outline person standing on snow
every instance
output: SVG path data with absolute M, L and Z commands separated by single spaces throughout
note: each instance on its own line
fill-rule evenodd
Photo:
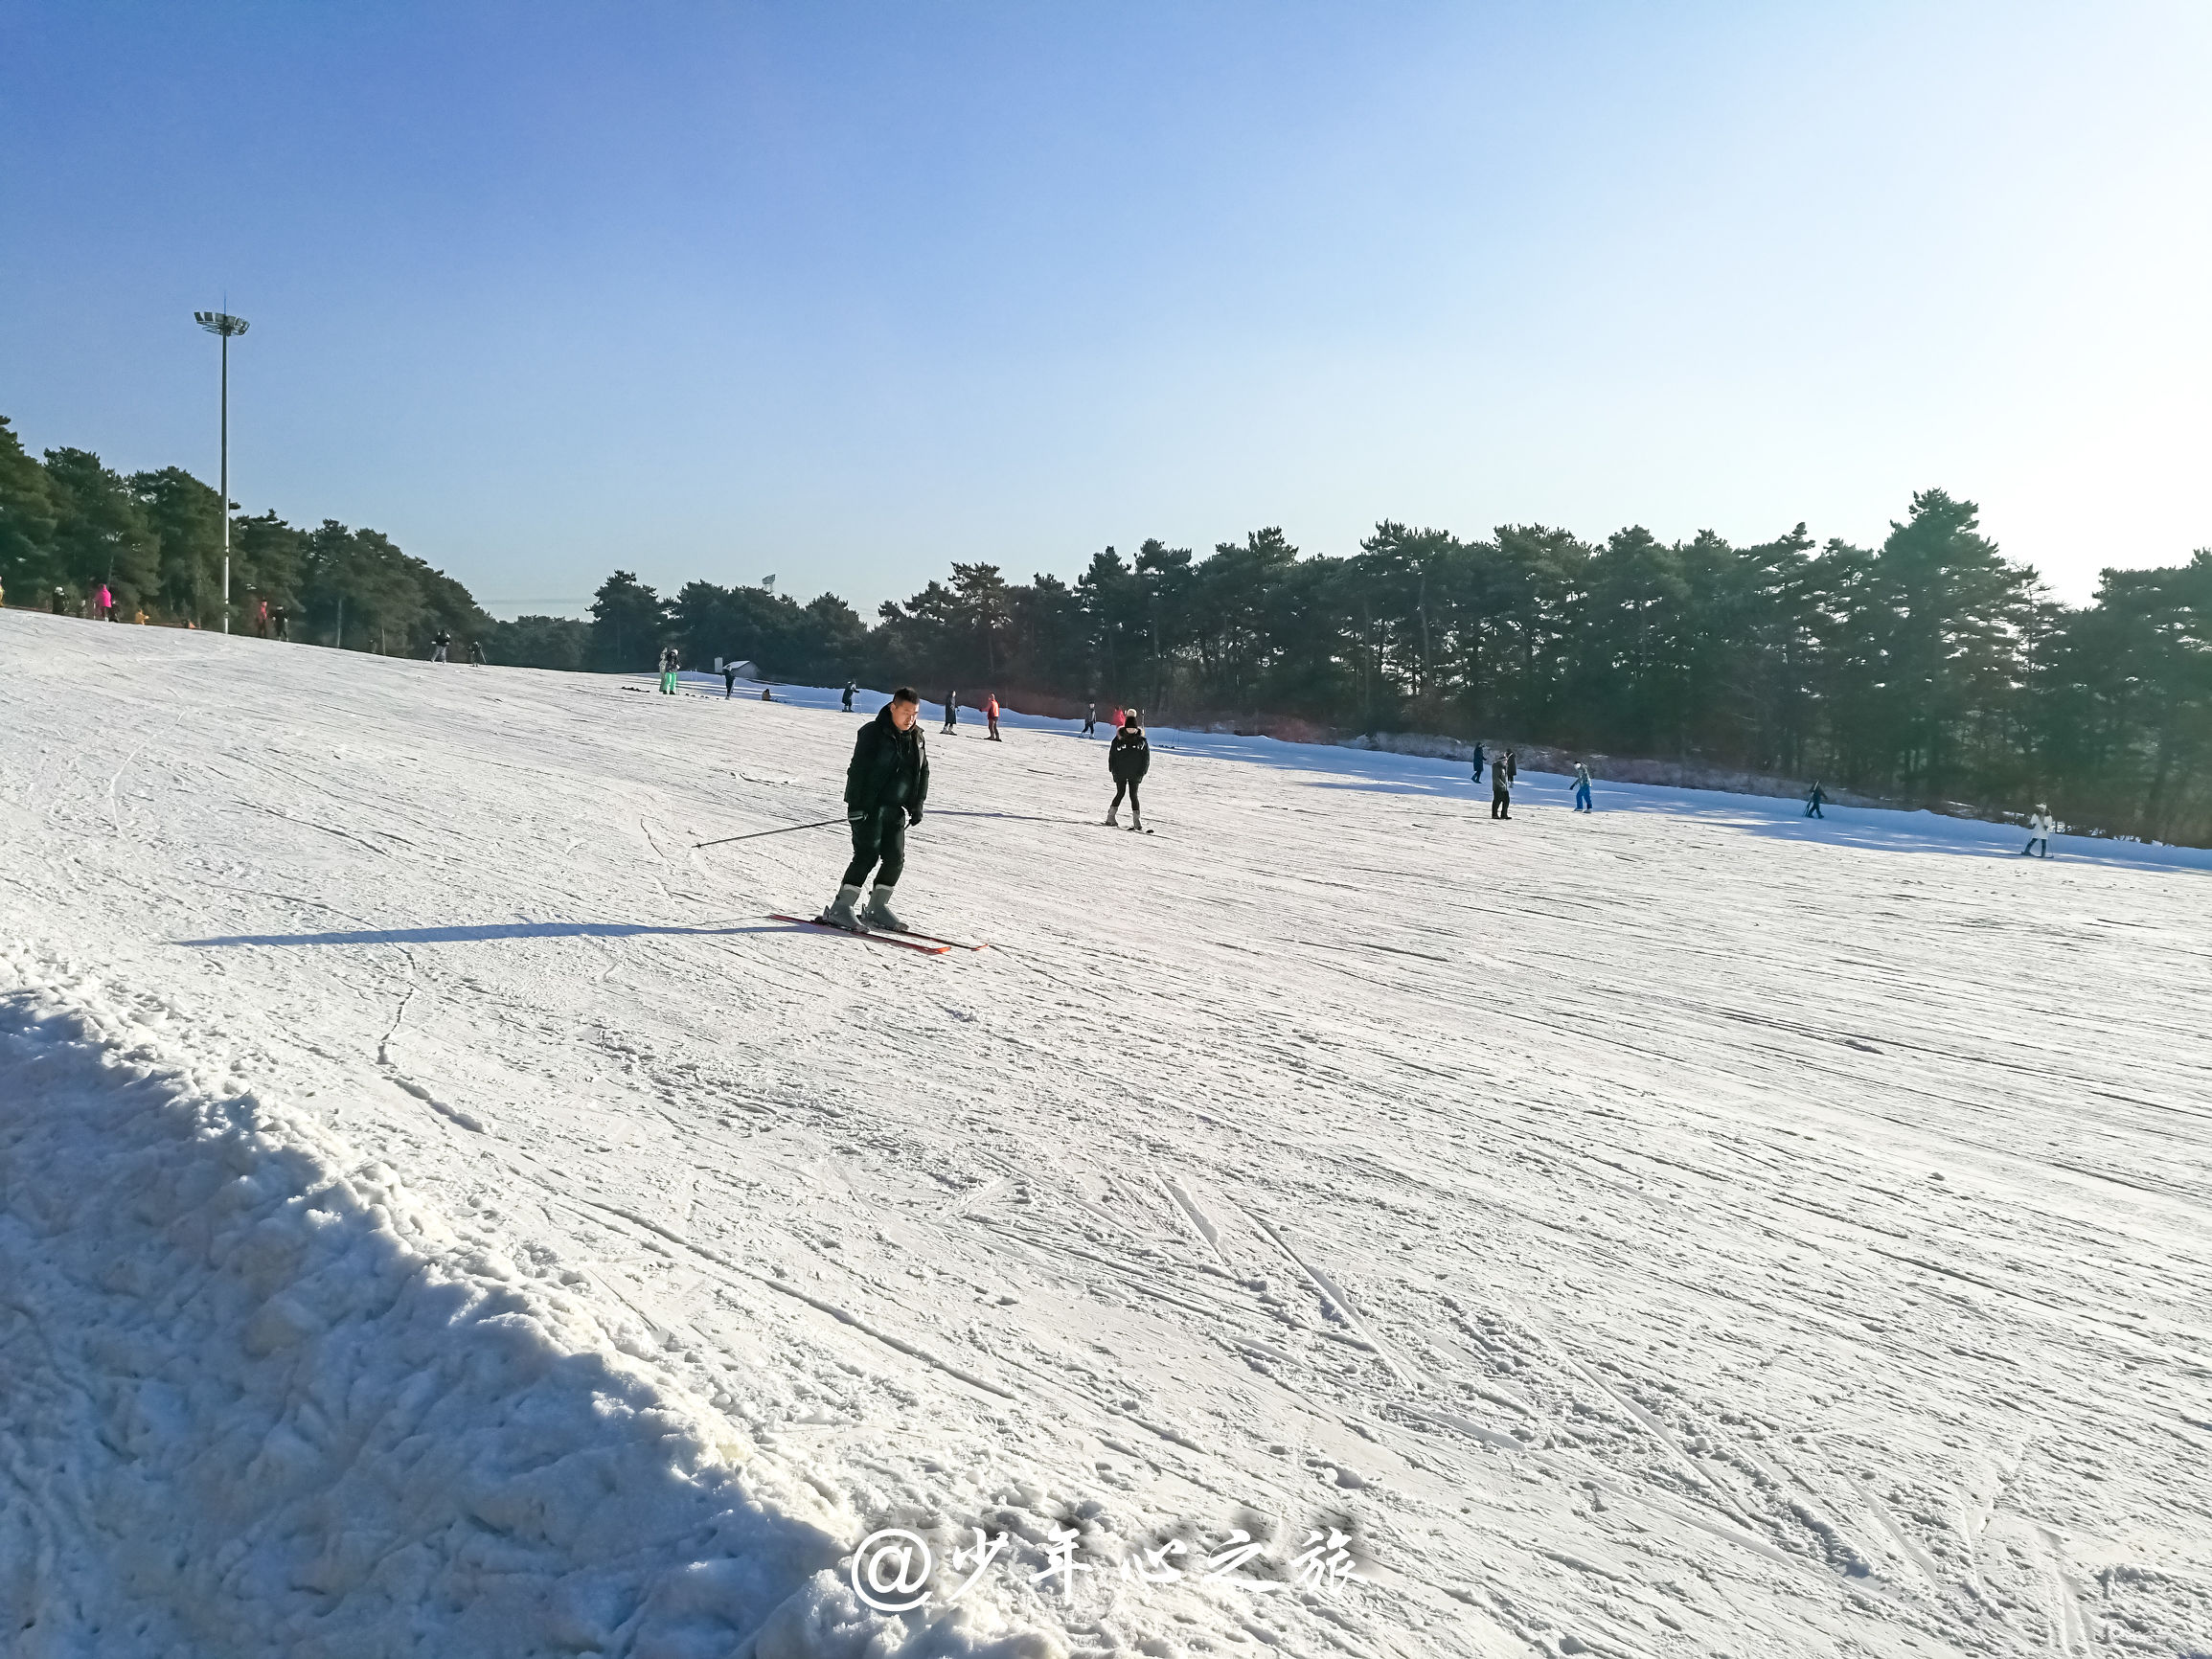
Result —
M 270 608 L 269 615 L 272 637 L 277 640 L 289 643 L 288 628 L 288 608 L 281 604 Z
M 1142 831 L 1139 787 L 1149 768 L 1149 741 L 1139 723 L 1136 711 L 1130 709 L 1124 716 L 1121 728 L 1109 746 L 1109 773 L 1116 783 L 1116 791 L 1104 824 L 1116 828 L 1118 811 L 1126 791 L 1131 812 L 1131 831 Z
M 988 694 L 985 712 L 987 716 L 989 740 L 1001 741 L 998 723 L 1000 708 L 994 693 Z
M 1509 784 L 1517 781 L 1517 749 L 1509 748 L 1505 761 L 1506 773 Z
M 256 636 L 265 639 L 269 636 L 270 615 L 268 602 L 265 598 L 259 601 L 252 619 L 252 624 Z
M 724 659 L 720 671 L 725 681 L 725 700 L 729 700 L 734 694 L 734 686 L 738 671 L 738 664 L 733 660 Z
M 2047 805 L 2039 803 L 2028 822 L 2030 837 L 2020 855 L 2034 854 L 2048 859 L 2048 838 L 2054 831 L 2055 826 L 2049 814 Z
M 1586 763 L 1577 762 L 1572 787 L 1575 801 L 1574 810 L 1578 812 L 1589 812 L 1594 810 L 1591 801 L 1591 787 L 1592 782 Z
M 953 732 L 957 723 L 958 698 L 957 691 L 947 692 L 945 701 L 945 719 L 943 731 L 946 735 Z
M 447 630 L 441 628 L 433 637 L 432 642 L 433 649 L 430 661 L 437 663 L 445 663 L 448 661 L 448 650 L 451 641 L 451 636 Z
M 101 620 L 112 622 L 114 618 L 115 602 L 107 585 L 103 582 L 99 589 L 95 599 L 95 608 Z
M 468 660 L 471 666 L 481 667 L 486 665 L 486 657 L 481 640 L 472 638 L 468 645 Z
M 660 674 L 659 693 L 666 694 L 676 694 L 678 674 L 680 668 L 680 655 L 676 648 L 672 645 L 664 648 L 659 656 L 659 669 Z
M 1097 714 L 1095 702 L 1086 704 L 1086 714 L 1082 733 L 1086 738 L 1094 738 L 1097 721 Z
M 849 678 L 844 685 L 842 693 L 842 709 L 844 713 L 850 714 L 854 712 L 855 699 L 857 688 L 855 680 Z
M 1821 807 L 1827 798 L 1819 781 L 1815 780 L 1807 795 L 1805 816 L 1811 818 L 1825 818 Z
M 1485 745 L 1479 741 L 1474 744 L 1471 757 L 1471 782 L 1480 784 L 1486 762 L 1486 754 Z
M 1512 782 L 1512 772 L 1507 763 L 1494 763 L 1491 768 L 1493 794 L 1491 815 L 1494 820 L 1510 820 L 1510 805 Z
M 879 713 L 858 732 L 846 781 L 845 799 L 854 852 L 836 897 L 817 920 L 857 933 L 874 927 L 901 933 L 907 930 L 890 908 L 891 896 L 903 871 L 905 829 L 922 821 L 928 784 L 928 765 L 924 736 L 918 725 L 919 693 L 902 685 Z M 876 879 L 865 913 L 855 913 L 855 906 L 873 869 Z

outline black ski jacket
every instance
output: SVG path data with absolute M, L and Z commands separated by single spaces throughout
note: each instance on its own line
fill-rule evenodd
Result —
M 1142 779 L 1149 769 L 1149 740 L 1142 730 L 1125 727 L 1113 739 L 1108 751 L 1109 775 L 1119 784 Z
M 928 761 L 919 720 L 904 733 L 896 728 L 888 705 L 857 733 L 854 756 L 849 766 L 844 799 L 849 809 L 865 813 L 892 807 L 903 807 L 911 820 L 920 821 L 928 789 Z

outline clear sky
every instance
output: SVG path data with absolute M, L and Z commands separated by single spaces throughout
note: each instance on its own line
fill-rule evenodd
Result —
M 0 407 L 34 449 L 74 443 L 125 469 L 177 462 L 216 476 L 215 345 L 189 314 L 226 302 L 254 327 L 233 349 L 233 494 L 250 510 L 375 526 L 464 580 L 496 612 L 578 612 L 607 570 L 841 592 L 867 612 L 965 558 L 1070 575 L 1106 543 L 1208 546 L 1273 523 L 1309 552 L 1346 553 L 1382 516 L 1476 534 L 1502 521 L 1765 539 L 1794 525 L 1868 543 L 1927 486 L 1977 499 L 1988 530 L 2069 599 L 2087 598 L 2100 566 L 2178 563 L 2212 540 L 2212 5 L 2172 4 L 51 4 L 0 0 Z

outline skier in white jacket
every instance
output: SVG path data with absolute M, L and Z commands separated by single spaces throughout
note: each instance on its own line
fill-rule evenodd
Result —
M 2021 855 L 2035 854 L 2048 859 L 2048 839 L 2055 828 L 2046 804 L 2039 804 L 2028 821 L 2030 838 L 2022 850 Z

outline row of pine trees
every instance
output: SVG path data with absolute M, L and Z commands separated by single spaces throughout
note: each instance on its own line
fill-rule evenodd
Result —
M 1875 549 L 1812 539 L 1802 524 L 1768 542 L 1737 547 L 1711 534 L 1668 543 L 1634 526 L 1593 544 L 1555 528 L 1507 525 L 1479 539 L 1385 522 L 1347 557 L 1305 557 L 1274 528 L 1197 555 L 1150 539 L 1129 558 L 1107 547 L 1072 581 L 1045 574 L 1015 583 L 991 563 L 963 563 L 869 623 L 842 599 L 693 580 L 669 599 L 619 570 L 598 590 L 589 621 L 545 617 L 495 623 L 461 585 L 369 530 L 291 527 L 270 514 L 233 517 L 234 594 L 285 606 L 298 641 L 415 655 L 440 627 L 483 643 L 492 662 L 566 670 L 646 670 L 672 643 L 690 666 L 749 658 L 773 678 L 832 685 L 849 676 L 1063 715 L 1088 702 L 1139 704 L 1155 722 L 1234 722 L 1250 729 L 1438 733 L 1824 779 L 1902 801 L 2016 811 L 2041 800 L 2070 823 L 2117 834 L 2212 845 L 2212 550 L 2168 569 L 2109 570 L 2089 606 L 2061 605 L 1979 533 L 1974 505 L 1930 489 Z M 220 621 L 220 504 L 215 491 L 178 467 L 119 476 L 80 449 L 29 457 L 0 418 L 0 579 L 9 603 L 73 608 L 103 581 L 129 612 L 209 627 Z

